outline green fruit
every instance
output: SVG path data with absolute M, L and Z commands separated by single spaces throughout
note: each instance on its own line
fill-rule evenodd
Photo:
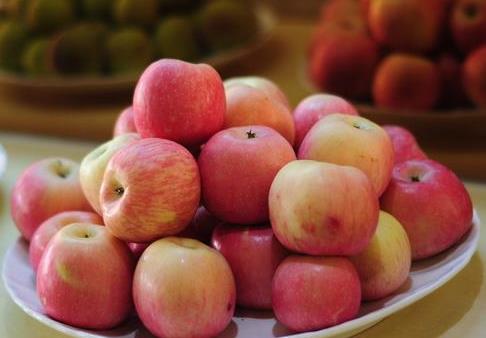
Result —
M 161 58 L 173 58 L 191 61 L 197 59 L 201 54 L 196 37 L 192 21 L 188 18 L 173 16 L 161 21 L 157 27 L 154 39 L 157 56 Z
M 112 0 L 81 0 L 81 6 L 82 12 L 87 18 L 92 19 L 100 19 L 109 18 L 111 13 L 114 1 Z
M 113 10 L 114 10 L 113 16 L 114 16 L 116 22 L 122 25 L 150 26 L 154 24 L 158 18 L 158 14 L 159 4 L 158 0 L 144 0 L 142 5 L 139 0 L 115 0 L 114 6 Z
M 228 0 L 215 0 L 207 4 L 200 12 L 197 17 L 198 27 L 204 41 L 211 50 L 215 51 L 230 48 L 245 42 L 254 37 L 258 29 L 257 19 L 254 11 L 251 6 L 247 6 L 242 3 Z
M 26 17 L 29 28 L 35 32 L 49 33 L 64 27 L 75 20 L 75 8 L 73 0 L 32 0 L 28 3 L 27 12 L 27 17 Z
M 119 31 L 112 33 L 108 40 L 107 46 L 108 62 L 108 68 L 111 73 L 116 74 L 136 74 L 141 72 L 153 59 L 153 53 L 150 41 L 144 31 L 138 28 L 126 28 Z
M 43 76 L 51 74 L 53 72 L 49 64 L 49 60 L 48 56 L 49 50 L 49 41 L 46 39 L 38 39 L 29 43 L 24 50 L 21 61 L 24 72 L 29 75 L 34 76 Z
M 56 71 L 62 74 L 97 74 L 103 71 L 104 57 L 104 50 L 103 46 L 106 41 L 107 29 L 102 23 L 90 22 L 92 23 L 81 23 L 58 34 L 52 43 L 51 60 L 53 67 Z
M 5 70 L 18 71 L 20 68 L 20 56 L 24 46 L 28 38 L 28 33 L 26 27 L 22 23 L 15 21 L 8 21 L 0 24 L 0 68 Z

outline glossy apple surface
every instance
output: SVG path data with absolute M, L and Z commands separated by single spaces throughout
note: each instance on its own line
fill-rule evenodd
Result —
M 121 112 L 116 121 L 115 124 L 113 133 L 115 137 L 122 134 L 129 133 L 137 133 L 137 131 L 134 120 L 133 112 L 133 108 L 131 106 L 126 108 Z

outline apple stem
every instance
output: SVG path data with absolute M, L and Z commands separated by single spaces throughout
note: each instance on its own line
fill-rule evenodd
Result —
M 250 129 L 248 132 L 246 132 L 248 139 L 251 139 L 256 138 L 256 133 L 254 132 Z
M 414 175 L 415 176 L 411 176 L 412 183 L 413 182 L 420 182 L 420 178 L 418 176 Z

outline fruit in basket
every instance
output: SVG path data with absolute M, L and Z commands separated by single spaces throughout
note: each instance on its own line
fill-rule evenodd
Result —
M 11 216 L 22 236 L 29 242 L 34 232 L 43 221 L 60 212 L 72 210 L 87 211 L 91 211 L 91 208 L 82 191 L 79 181 L 79 164 L 71 160 L 63 158 L 48 158 L 34 163 L 24 170 L 18 178 L 12 191 L 11 196 Z
M 70 24 L 74 21 L 76 15 L 74 1 L 70 0 L 32 0 L 28 2 L 26 12 L 26 21 L 30 29 L 35 32 L 50 33 L 56 31 Z
M 46 314 L 58 321 L 70 325 L 87 329 L 109 329 L 119 324 L 128 317 L 132 307 L 132 278 L 134 267 L 133 259 L 126 244 L 112 236 L 103 226 L 86 223 L 74 223 L 63 228 L 55 235 L 49 243 L 41 259 L 37 272 L 36 281 L 38 295 Z
M 33 76 L 45 76 L 53 73 L 52 67 L 49 62 L 49 41 L 45 39 L 36 39 L 27 44 L 22 54 L 21 60 L 22 68 L 26 74 Z
M 374 41 L 364 34 L 358 33 L 339 33 L 335 34 L 329 34 L 326 38 L 314 43 L 309 59 L 308 72 L 313 82 L 323 91 L 349 98 L 358 99 L 367 98 L 369 95 L 374 71 L 379 59 L 378 50 Z
M 436 62 L 439 73 L 441 84 L 441 93 L 439 102 L 442 107 L 457 107 L 464 106 L 469 102 L 461 80 L 463 75 L 462 72 L 462 65 L 460 60 L 451 53 L 445 53 L 440 56 Z
M 88 18 L 93 19 L 106 19 L 110 17 L 110 14 L 115 1 L 113 0 L 81 0 L 80 3 L 82 13 Z
M 107 49 L 108 69 L 110 73 L 115 74 L 137 74 L 137 75 L 143 71 L 153 58 L 153 46 L 148 36 L 143 30 L 138 28 L 129 27 L 121 29 L 110 34 L 107 40 Z
M 68 75 L 77 74 L 96 74 L 102 72 L 104 52 L 103 47 L 104 46 L 107 32 L 106 26 L 101 23 L 95 22 L 89 22 L 85 23 L 80 23 L 60 32 L 53 37 L 51 53 L 53 68 L 59 73 Z
M 226 222 L 241 224 L 254 224 L 268 221 L 268 193 L 273 180 L 278 171 L 287 163 L 296 159 L 292 146 L 279 134 L 273 129 L 263 126 L 247 126 L 226 129 L 213 136 L 204 146 L 198 160 L 201 177 L 203 204 L 211 214 Z
M 430 0 L 426 1 L 418 0 L 398 0 L 394 1 L 384 0 L 372 0 L 370 4 L 368 16 L 369 26 L 373 38 L 380 44 L 398 51 L 405 52 L 428 52 L 437 47 L 445 20 L 447 7 L 446 1 L 440 0 Z
M 34 271 L 36 271 L 43 253 L 52 237 L 62 228 L 73 223 L 86 223 L 103 225 L 103 219 L 97 214 L 92 212 L 82 211 L 66 211 L 57 214 L 49 218 L 42 223 L 35 232 L 29 245 L 29 261 Z
M 150 27 L 158 20 L 159 0 L 145 0 L 142 6 L 138 0 L 116 0 L 113 5 L 113 11 L 112 15 L 116 23 L 120 25 L 133 26 L 139 26 Z
M 471 53 L 466 60 L 463 67 L 463 79 L 466 92 L 470 99 L 478 106 L 483 108 L 486 107 L 486 44 L 472 53 Z
M 394 160 L 395 164 L 407 161 L 413 159 L 426 159 L 427 155 L 423 151 L 418 144 L 413 134 L 408 130 L 402 127 L 393 125 L 384 125 L 383 128 L 387 133 L 389 137 L 392 142 L 395 156 L 394 155 Z
M 235 1 L 227 0 L 216 0 L 207 2 L 197 15 L 196 21 L 197 23 L 197 31 L 200 32 L 203 42 L 212 51 L 227 49 L 248 41 L 255 36 L 258 30 L 258 22 L 252 6 Z
M 412 250 L 412 256 L 414 260 L 430 257 L 447 249 L 455 243 L 471 228 L 473 211 L 471 199 L 463 184 L 454 173 L 442 165 L 432 160 L 411 160 L 395 166 L 390 184 L 381 199 L 382 209 L 391 214 L 403 225 L 409 238 Z
M 154 42 L 157 56 L 161 58 L 174 58 L 189 61 L 198 59 L 201 54 L 201 50 L 192 21 L 189 17 L 176 16 L 173 16 L 162 19 L 157 26 L 154 38 Z
M 296 131 L 295 146 L 298 150 L 298 148 L 307 133 L 316 122 L 322 118 L 333 113 L 339 113 L 353 115 L 359 115 L 359 114 L 355 107 L 343 98 L 329 94 L 314 94 L 303 99 L 294 110 L 292 115 L 293 117 Z
M 275 178 L 270 189 L 269 200 L 270 218 L 273 230 L 280 243 L 292 251 L 312 255 L 353 255 L 362 251 L 368 244 L 376 228 L 379 210 L 378 199 L 370 181 L 362 171 L 356 168 L 309 160 L 301 160 L 291 162 L 281 169 Z
M 223 222 L 218 219 L 207 211 L 207 210 L 204 206 L 200 206 L 197 210 L 191 222 L 181 233 L 177 234 L 178 237 L 183 237 L 192 238 L 200 241 L 207 245 L 211 245 L 211 239 L 214 228 L 219 224 Z
M 12 71 L 18 71 L 20 68 L 20 56 L 24 47 L 27 42 L 28 34 L 26 27 L 22 23 L 15 21 L 6 21 L 0 24 L 0 67 L 5 70 Z
M 227 224 L 219 224 L 214 231 L 212 239 L 213 247 L 217 249 L 225 258 L 230 266 L 234 276 L 236 285 L 236 301 L 239 306 L 257 309 L 272 309 L 272 281 L 275 271 L 280 263 L 289 253 L 278 241 L 274 235 L 272 229 L 269 225 L 261 226 L 242 226 Z
M 390 180 L 394 159 L 393 145 L 386 132 L 379 126 L 363 117 L 341 114 L 331 114 L 318 121 L 309 131 L 302 142 L 298 152 L 298 158 L 303 159 L 321 161 L 344 165 L 353 166 L 363 171 L 369 178 L 377 197 L 380 196 L 387 186 Z
M 346 257 L 316 257 L 293 255 L 286 258 L 279 266 L 274 276 L 272 294 L 273 307 L 276 318 L 285 326 L 294 331 L 300 332 L 317 330 L 342 323 L 357 316 L 361 301 L 360 282 L 356 271 L 353 265 Z
M 148 138 L 136 141 L 121 149 L 110 159 L 106 168 L 100 193 L 101 207 L 105 224 L 109 231 L 117 237 L 128 242 L 149 242 L 165 236 L 177 234 L 189 224 L 199 205 L 200 197 L 200 180 L 198 166 L 192 155 L 182 146 L 172 141 L 155 138 Z
M 142 74 L 135 89 L 133 104 L 135 123 L 138 131 L 142 137 L 157 137 L 169 139 L 187 146 L 197 146 L 203 144 L 214 134 L 223 128 L 226 105 L 223 83 L 220 76 L 211 66 L 203 64 L 193 64 L 182 61 L 170 59 L 162 59 L 150 65 Z
M 401 287 L 407 279 L 410 271 L 411 263 L 411 252 L 410 243 L 407 234 L 401 224 L 391 215 L 381 210 L 377 229 L 366 249 L 357 255 L 350 258 L 356 269 L 360 278 L 362 299 L 366 301 L 381 299 L 391 294 Z
M 216 336 L 225 329 L 232 319 L 235 307 L 235 283 L 230 267 L 222 255 L 217 251 L 195 240 L 182 238 L 169 237 L 154 242 L 145 250 L 137 265 L 134 277 L 133 296 L 138 316 L 146 327 L 155 335 L 159 337 L 211 337 Z
M 119 115 L 115 123 L 113 134 L 114 134 L 114 137 L 127 133 L 137 133 L 133 115 L 133 110 L 132 106 L 125 108 Z
M 486 43 L 486 0 L 456 0 L 453 6 L 450 20 L 451 32 L 455 43 L 463 53 L 467 53 Z
M 226 84 L 225 88 L 227 109 L 224 119 L 224 128 L 253 125 L 263 125 L 274 129 L 280 133 L 292 146 L 294 142 L 295 129 L 290 109 L 280 98 L 277 99 L 274 94 L 269 94 L 267 89 L 258 88 L 240 81 L 234 81 Z
M 79 180 L 84 194 L 94 210 L 101 215 L 102 213 L 100 202 L 100 191 L 105 171 L 109 161 L 117 151 L 140 139 L 139 134 L 129 133 L 127 134 L 123 134 L 99 146 L 84 157 L 80 165 Z
M 373 84 L 373 97 L 376 105 L 383 107 L 422 110 L 432 109 L 437 105 L 440 95 L 440 79 L 438 70 L 435 64 L 423 57 L 413 55 L 401 54 L 392 54 L 383 60 L 376 72 Z

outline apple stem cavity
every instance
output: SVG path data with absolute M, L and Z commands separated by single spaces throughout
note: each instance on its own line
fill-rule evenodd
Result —
M 420 177 L 418 175 L 414 175 L 412 176 L 411 177 L 411 181 L 414 182 L 420 182 Z
M 117 196 L 121 197 L 124 193 L 125 191 L 123 187 L 116 187 L 114 190 L 114 191 L 117 195 Z
M 466 17 L 471 18 L 471 19 L 476 17 L 477 15 L 477 8 L 474 4 L 470 4 L 464 7 L 464 13 Z
M 247 133 L 246 131 L 247 137 L 248 139 L 252 139 L 256 138 L 256 133 L 254 132 L 250 129 Z
M 69 175 L 70 171 L 69 169 L 62 161 L 58 160 L 56 164 L 55 171 L 57 175 L 61 178 L 65 178 Z

